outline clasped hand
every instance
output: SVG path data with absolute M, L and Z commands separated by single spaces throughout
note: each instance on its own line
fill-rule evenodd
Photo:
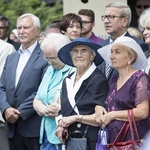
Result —
M 55 103 L 51 103 L 50 105 L 46 105 L 45 110 L 44 108 L 44 112 L 45 116 L 55 117 L 58 116 L 58 112 L 60 111 L 60 105 Z
M 95 116 L 96 122 L 97 122 L 103 127 L 104 127 L 110 123 L 113 119 L 113 117 L 112 112 L 107 112 L 105 108 L 100 106 L 96 106 L 95 109 Z
M 56 133 L 56 135 L 60 140 L 64 145 L 66 139 L 68 139 L 68 132 L 67 127 L 68 127 L 75 122 L 76 122 L 76 121 L 78 117 L 78 115 L 72 115 L 74 116 L 63 117 L 63 118 L 59 120 L 58 125 L 56 131 L 55 135 Z
M 15 123 L 19 118 L 21 114 L 17 109 L 11 107 L 6 109 L 4 114 L 5 116 L 6 121 L 10 123 Z

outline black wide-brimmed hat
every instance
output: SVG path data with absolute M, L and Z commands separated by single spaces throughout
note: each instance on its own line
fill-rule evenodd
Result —
M 96 55 L 93 61 L 95 64 L 97 66 L 103 62 L 103 59 L 97 51 L 100 47 L 101 49 L 101 46 L 97 44 L 93 43 L 87 38 L 83 37 L 78 37 L 80 38 L 77 38 L 70 43 L 66 45 L 59 50 L 58 55 L 59 59 L 66 64 L 72 66 L 74 66 L 71 58 L 70 52 L 73 47 L 79 45 L 84 45 L 90 47 L 96 54 Z

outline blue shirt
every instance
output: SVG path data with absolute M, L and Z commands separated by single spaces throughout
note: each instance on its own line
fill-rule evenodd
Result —
M 61 69 L 55 69 L 51 66 L 48 67 L 43 78 L 38 90 L 36 97 L 36 99 L 41 100 L 45 105 L 49 105 L 52 102 L 54 102 L 55 96 L 58 88 L 60 88 L 60 85 L 62 82 L 67 73 L 69 73 L 70 68 L 71 69 L 70 73 L 74 71 L 76 69 L 67 65 L 66 65 Z M 56 125 L 55 118 L 50 117 L 46 116 L 43 116 L 42 119 L 40 133 L 40 142 L 41 144 L 43 140 L 44 130 L 45 130 L 47 134 L 48 141 L 53 144 L 58 144 L 62 143 L 60 141 L 55 134 L 56 129 Z

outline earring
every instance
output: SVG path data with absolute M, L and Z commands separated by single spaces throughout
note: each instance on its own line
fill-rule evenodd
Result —
M 62 29 L 61 32 L 63 35 L 65 33 Z
M 130 62 L 130 60 L 128 63 L 129 66 Z

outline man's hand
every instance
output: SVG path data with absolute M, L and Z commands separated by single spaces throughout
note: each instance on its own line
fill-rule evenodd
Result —
M 9 108 L 7 108 L 4 113 L 6 121 L 10 123 L 15 123 L 18 119 L 19 118 L 21 113 L 16 109 L 11 107 Z

